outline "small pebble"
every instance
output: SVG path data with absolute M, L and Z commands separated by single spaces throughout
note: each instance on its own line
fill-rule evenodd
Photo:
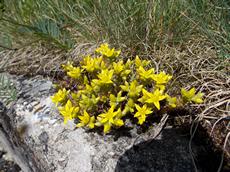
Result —
M 41 143 L 43 144 L 47 144 L 49 139 L 49 137 L 46 131 L 45 131 L 41 133 L 38 137 Z
M 27 108 L 30 113 L 33 109 L 33 106 L 30 104 L 29 103 L 26 107 L 26 110 Z
M 3 155 L 3 159 L 5 159 L 7 161 L 11 161 L 12 163 L 13 159 L 8 153 Z
M 29 103 L 25 101 L 26 102 L 23 102 L 24 107 L 25 106 Z

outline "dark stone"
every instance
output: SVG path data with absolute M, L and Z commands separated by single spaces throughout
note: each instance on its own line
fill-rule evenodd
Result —
M 191 172 L 195 171 L 191 156 L 189 150 L 189 136 L 184 135 L 179 129 L 164 129 L 161 135 L 156 138 L 156 139 L 140 143 L 134 146 L 130 149 L 126 151 L 119 159 L 116 166 L 115 172 Z M 197 145 L 193 144 L 192 146 L 196 161 L 196 165 L 199 171 L 215 171 L 218 169 L 219 161 L 215 155 L 211 156 L 205 151 L 201 152 L 200 150 L 202 145 Z M 206 163 L 210 163 L 209 159 L 215 162 L 210 165 L 210 167 L 204 166 L 204 164 L 199 164 L 199 160 L 200 154 L 206 157 Z
M 39 139 L 42 144 L 47 144 L 49 139 L 49 137 L 47 133 L 48 132 L 43 131 L 45 132 L 43 132 L 39 135 Z

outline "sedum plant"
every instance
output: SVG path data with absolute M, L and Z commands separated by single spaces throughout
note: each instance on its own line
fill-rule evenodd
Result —
M 154 68 L 149 67 L 150 61 L 146 60 L 141 60 L 138 56 L 133 60 L 129 59 L 125 61 L 120 58 L 120 50 L 111 49 L 108 44 L 102 44 L 98 49 L 97 47 L 95 57 L 91 56 L 85 56 L 78 66 L 76 66 L 71 62 L 62 65 L 67 77 L 65 84 L 61 84 L 56 85 L 58 91 L 51 97 L 53 102 L 55 103 L 64 119 L 64 124 L 69 120 L 76 120 L 76 127 L 86 127 L 90 129 L 97 127 L 103 127 L 104 133 L 108 133 L 113 128 L 118 128 L 125 125 L 125 120 L 129 118 L 141 125 L 147 120 L 149 116 L 153 115 L 160 111 L 164 111 L 181 105 L 188 102 L 199 103 L 203 102 L 202 98 L 203 93 L 196 93 L 195 87 L 188 91 L 183 88 L 181 90 L 182 96 L 177 98 L 169 95 L 168 96 L 166 87 L 172 76 L 162 71 L 160 73 L 156 73 Z

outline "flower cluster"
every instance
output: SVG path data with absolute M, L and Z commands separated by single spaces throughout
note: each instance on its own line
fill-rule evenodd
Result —
M 58 107 L 60 114 L 64 117 L 64 124 L 69 120 L 77 119 L 76 127 L 87 127 L 91 129 L 97 127 L 103 127 L 104 133 L 108 133 L 112 128 L 119 128 L 125 124 L 124 120 L 132 116 L 137 122 L 138 124 L 142 125 L 150 115 L 154 115 L 158 111 L 165 109 L 175 108 L 181 101 L 186 102 L 202 103 L 202 93 L 195 94 L 196 90 L 193 88 L 187 91 L 184 89 L 181 90 L 182 98 L 171 97 L 166 92 L 166 86 L 172 77 L 171 75 L 167 74 L 163 71 L 156 73 L 154 69 L 149 66 L 150 61 L 146 60 L 142 60 L 137 56 L 132 60 L 129 59 L 125 61 L 120 58 L 120 50 L 111 49 L 108 44 L 102 44 L 96 51 L 97 56 L 94 57 L 90 56 L 85 56 L 78 66 L 74 66 L 70 61 L 62 66 L 68 77 L 68 82 L 70 85 L 67 90 L 60 83 L 57 93 L 52 96 L 52 100 Z

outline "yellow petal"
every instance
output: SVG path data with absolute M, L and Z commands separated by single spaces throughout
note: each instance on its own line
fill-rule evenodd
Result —
M 186 97 L 186 93 L 187 91 L 183 88 L 181 88 L 181 93 L 183 97 Z
M 143 124 L 146 118 L 145 116 L 142 116 L 138 118 L 138 122 L 141 126 Z
M 88 125 L 90 129 L 93 129 L 95 125 L 94 123 L 95 121 L 95 117 L 93 115 L 90 119 L 90 121 Z
M 135 104 L 136 109 L 139 111 L 141 110 L 141 107 L 139 105 Z
M 196 94 L 191 100 L 196 103 L 203 103 L 203 98 L 202 100 L 203 93 L 200 93 L 200 92 Z
M 160 109 L 160 103 L 158 102 L 154 102 L 154 104 L 159 111 Z
M 123 120 L 119 119 L 115 119 L 117 120 L 114 120 L 114 125 L 119 126 L 119 127 L 124 125 L 124 124 Z
M 85 126 L 81 123 L 79 123 L 75 126 L 79 128 Z
M 136 112 L 134 116 L 134 117 L 138 117 L 142 115 L 138 112 Z
M 104 124 L 104 132 L 105 134 L 109 132 L 111 128 L 111 125 L 109 123 L 105 123 L 107 124 Z
M 189 95 L 191 96 L 195 95 L 196 90 L 193 86 L 193 88 L 189 90 Z

